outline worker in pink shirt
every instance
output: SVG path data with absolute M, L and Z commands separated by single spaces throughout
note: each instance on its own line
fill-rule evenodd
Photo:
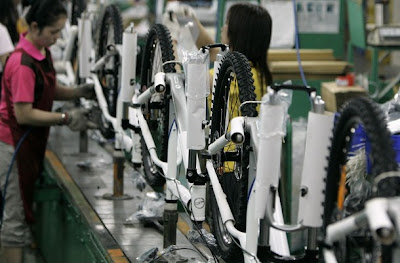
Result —
M 73 131 L 80 131 L 94 126 L 87 119 L 85 110 L 77 108 L 64 113 L 52 112 L 53 101 L 73 99 L 81 97 L 90 98 L 94 95 L 93 86 L 86 85 L 78 88 L 69 88 L 57 84 L 51 55 L 48 47 L 55 43 L 67 19 L 67 11 L 60 0 L 33 0 L 25 18 L 29 27 L 27 32 L 21 35 L 18 43 L 6 62 L 3 73 L 1 89 L 0 112 L 0 183 L 2 195 L 1 199 L 4 206 L 0 236 L 4 262 L 22 262 L 23 248 L 32 243 L 30 225 L 34 220 L 32 209 L 34 185 L 43 170 L 43 163 L 50 125 L 68 125 Z M 11 161 L 15 158 L 16 162 Z

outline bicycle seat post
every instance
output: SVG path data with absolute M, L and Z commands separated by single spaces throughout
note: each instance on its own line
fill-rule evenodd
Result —
M 78 76 L 75 76 L 74 82 L 78 81 L 78 83 L 85 83 L 87 78 L 91 76 L 90 68 L 92 67 L 93 58 L 87 50 L 91 50 L 90 46 L 92 42 L 91 29 L 91 22 L 88 16 L 83 13 L 82 15 L 82 19 L 79 20 L 78 26 L 79 36 L 79 40 L 78 38 L 80 44 L 78 52 L 79 52 L 79 67 Z M 87 131 L 81 131 L 80 134 L 79 144 L 79 148 L 81 153 L 88 153 L 88 140 Z

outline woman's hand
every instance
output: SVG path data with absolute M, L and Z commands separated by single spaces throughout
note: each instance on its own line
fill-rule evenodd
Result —
M 179 38 L 179 34 L 182 27 L 189 25 L 190 30 L 194 41 L 196 41 L 199 35 L 199 30 L 198 25 L 200 23 L 193 8 L 187 4 L 183 4 L 177 1 L 172 1 L 167 3 L 166 9 L 163 15 L 162 23 L 169 29 L 171 36 L 172 40 L 177 41 Z

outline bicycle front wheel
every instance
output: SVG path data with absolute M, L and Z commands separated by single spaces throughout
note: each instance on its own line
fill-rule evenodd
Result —
M 211 133 L 210 138 L 212 142 L 225 133 L 230 129 L 229 125 L 231 118 L 239 116 L 248 116 L 252 117 L 257 115 L 256 104 L 246 104 L 240 107 L 241 103 L 248 101 L 254 101 L 256 97 L 254 90 L 253 80 L 250 66 L 245 56 L 237 52 L 231 52 L 224 59 L 220 69 L 215 90 L 212 108 L 211 125 Z M 246 133 L 246 141 L 242 146 L 229 145 L 214 157 L 214 167 L 226 196 L 236 222 L 236 228 L 241 231 L 245 231 L 246 219 L 249 156 L 250 146 L 250 134 Z M 230 235 L 223 224 L 217 203 L 211 188 L 210 204 L 212 220 L 211 227 L 212 231 L 216 238 L 221 256 L 227 262 L 241 262 L 237 260 L 242 259 L 242 252 Z
M 174 60 L 172 41 L 168 30 L 163 24 L 156 24 L 149 30 L 143 56 L 141 72 L 141 93 L 154 85 L 154 78 L 156 73 L 161 72 L 169 73 L 175 71 L 173 62 L 163 65 L 163 63 Z M 154 94 L 148 102 L 143 106 L 143 113 L 148 124 L 157 149 L 157 155 L 162 162 L 167 160 L 169 114 L 169 101 L 170 95 L 169 86 L 163 95 L 158 94 Z M 149 152 L 142 137 L 141 141 L 144 172 L 145 176 L 149 184 L 153 187 L 158 187 L 164 184 L 165 180 L 158 168 L 152 161 Z
M 378 106 L 366 96 L 350 100 L 340 111 L 340 115 L 336 121 L 330 152 L 326 183 L 323 221 L 325 231 L 328 225 L 345 217 L 355 213 L 364 208 L 365 201 L 372 197 L 371 181 L 378 175 L 385 172 L 398 170 L 395 158 L 395 153 L 393 149 L 391 135 L 387 128 L 384 114 Z M 336 245 L 335 252 L 339 262 L 374 262 L 378 254 L 379 246 L 374 242 L 371 233 L 365 228 L 350 235 Z M 364 133 L 368 142 L 363 144 L 363 140 Z
M 98 48 L 97 53 L 99 58 L 105 55 L 109 46 L 121 44 L 122 42 L 122 33 L 123 31 L 122 20 L 119 9 L 116 5 L 110 5 L 105 8 L 102 17 L 98 35 Z M 98 75 L 106 101 L 108 105 L 108 110 L 111 116 L 115 117 L 116 115 L 120 70 L 120 60 L 119 53 L 109 58 L 109 60 L 101 70 Z M 111 124 L 102 117 L 101 120 L 100 131 L 105 138 L 109 139 L 114 137 L 114 130 Z

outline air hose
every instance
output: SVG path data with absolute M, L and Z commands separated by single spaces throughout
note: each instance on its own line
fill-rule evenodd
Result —
M 31 127 L 30 129 L 25 132 L 18 142 L 15 148 L 15 150 L 12 157 L 11 162 L 8 169 L 6 176 L 4 188 L 1 199 L 0 210 L 0 226 L 2 226 L 3 220 L 3 216 L 5 204 L 6 192 L 8 184 L 9 177 L 11 173 L 13 165 L 15 161 L 16 155 L 23 142 L 32 129 Z M 0 193 L 1 195 L 1 190 Z

